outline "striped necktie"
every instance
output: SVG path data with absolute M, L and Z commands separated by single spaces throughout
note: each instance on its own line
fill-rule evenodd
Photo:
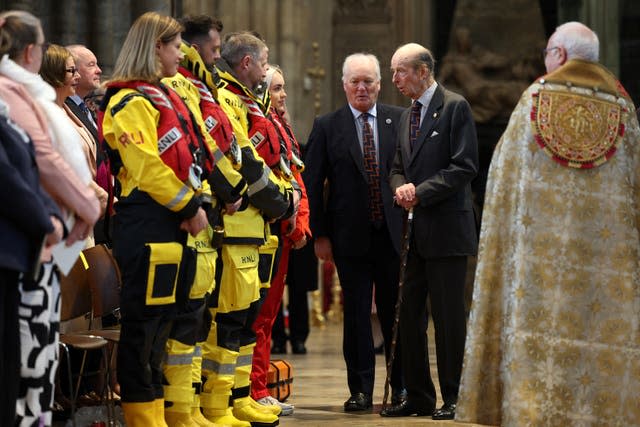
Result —
M 410 115 L 410 144 L 413 151 L 416 142 L 420 127 L 421 112 L 422 104 L 416 100 L 412 105 Z
M 369 219 L 375 227 L 379 227 L 383 219 L 383 208 L 380 183 L 380 178 L 373 132 L 368 120 L 369 113 L 364 113 L 359 116 L 362 122 L 363 135 L 362 133 L 364 165 L 368 177 L 369 201 Z

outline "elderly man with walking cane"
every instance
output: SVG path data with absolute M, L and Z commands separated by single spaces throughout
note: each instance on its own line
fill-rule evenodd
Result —
M 467 260 L 467 255 L 475 255 L 477 248 L 477 236 L 471 198 L 470 183 L 478 171 L 478 158 L 476 132 L 469 105 L 463 97 L 445 89 L 433 79 L 434 60 L 430 50 L 411 42 L 397 49 L 391 61 L 394 83 L 402 94 L 412 99 L 412 106 L 404 112 L 401 118 L 396 156 L 390 174 L 390 182 L 397 203 L 414 214 L 413 226 L 404 274 L 402 302 L 399 308 L 399 334 L 402 347 L 401 359 L 408 396 L 406 401 L 382 410 L 381 415 L 391 417 L 416 415 L 429 416 L 437 420 L 452 419 L 455 414 L 466 331 L 466 322 L 463 298 Z M 427 297 L 430 297 L 435 333 L 439 380 L 444 405 L 436 411 L 436 391 L 430 376 L 426 342 L 427 312 Z

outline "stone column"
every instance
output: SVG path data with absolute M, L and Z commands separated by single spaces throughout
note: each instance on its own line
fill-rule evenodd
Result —
M 103 71 L 103 75 L 107 77 L 111 74 L 114 65 L 132 22 L 131 6 L 132 0 L 113 0 L 109 1 L 101 1 L 95 3 L 95 12 L 93 18 L 93 34 L 91 46 L 96 56 Z
M 579 21 L 590 27 L 594 31 L 598 34 L 600 45 L 600 62 L 615 74 L 619 76 L 620 72 L 620 0 L 613 0 L 605 2 L 597 0 L 566 0 L 568 1 L 558 2 L 558 25 L 571 21 Z
M 206 14 L 214 17 L 218 17 L 220 10 L 220 1 L 202 0 L 182 0 L 182 13 L 178 17 L 189 14 L 197 15 L 198 14 Z
M 345 98 L 341 80 L 342 74 L 342 64 L 347 55 L 358 52 L 366 52 L 376 54 L 381 64 L 382 82 L 379 101 L 388 103 L 391 97 L 392 87 L 385 83 L 389 81 L 389 61 L 395 42 L 393 38 L 391 9 L 390 2 L 383 0 L 372 0 L 368 1 L 356 0 L 335 0 L 333 18 L 333 61 L 329 69 L 328 80 L 332 83 L 333 103 L 333 110 L 344 104 Z
M 600 45 L 600 62 L 618 77 L 620 74 L 620 1 L 616 0 L 604 2 L 596 0 L 585 0 L 583 4 L 583 9 L 581 15 L 581 22 L 588 26 L 598 34 Z
M 168 15 L 172 14 L 172 0 L 139 0 L 131 2 L 130 7 L 133 21 L 134 19 L 146 12 L 153 11 L 163 14 Z

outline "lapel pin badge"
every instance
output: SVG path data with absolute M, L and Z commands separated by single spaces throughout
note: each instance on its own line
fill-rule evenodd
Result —
M 386 124 L 391 124 L 392 122 L 391 118 L 387 118 L 385 121 Z
M 434 119 L 438 117 L 438 113 L 436 111 L 435 113 L 434 111 L 433 116 Z

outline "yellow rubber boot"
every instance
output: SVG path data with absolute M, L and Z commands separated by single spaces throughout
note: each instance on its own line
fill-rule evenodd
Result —
M 206 419 L 216 424 L 227 425 L 231 427 L 252 427 L 252 424 L 250 422 L 237 419 L 234 415 L 231 408 L 221 409 L 211 409 L 203 408 L 203 413 Z
M 237 419 L 249 422 L 252 427 L 273 427 L 279 424 L 279 417 L 270 413 L 262 412 L 252 408 L 249 397 L 234 399 L 233 408 L 233 414 Z
M 250 376 L 252 368 L 253 352 L 256 343 L 254 343 L 240 347 L 235 367 L 233 389 L 244 389 L 248 390 L 250 387 Z M 233 397 L 236 397 L 235 393 Z
M 164 399 L 162 398 L 163 399 L 158 399 L 154 400 L 155 413 L 156 421 L 155 426 L 160 427 L 168 427 L 168 426 L 165 420 L 164 409 L 165 411 L 164 404 Z
M 204 351 L 202 365 L 202 373 L 205 379 L 200 396 L 200 404 L 207 419 L 213 421 L 207 414 L 207 410 L 216 410 L 218 416 L 222 416 L 224 412 L 230 406 L 229 402 L 233 385 L 235 368 L 238 352 L 237 352 L 213 345 L 209 339 L 205 345 L 206 350 Z
M 169 407 L 165 407 L 164 414 L 165 419 L 168 427 L 200 427 L 192 418 L 191 413 L 191 404 L 180 403 L 176 402 L 172 402 L 172 405 Z
M 203 414 L 200 407 L 200 397 L 197 393 L 194 397 L 194 399 L 191 410 L 191 419 L 200 427 L 221 427 L 228 426 L 228 424 L 222 424 L 214 423 L 208 420 Z
M 149 402 L 121 402 L 121 406 L 123 411 L 124 417 L 127 427 L 157 427 L 155 401 Z
M 257 402 L 250 396 L 247 398 L 249 398 L 250 404 L 252 408 L 262 412 L 269 413 L 278 416 L 281 414 L 282 410 L 280 406 L 276 405 L 264 405 Z

